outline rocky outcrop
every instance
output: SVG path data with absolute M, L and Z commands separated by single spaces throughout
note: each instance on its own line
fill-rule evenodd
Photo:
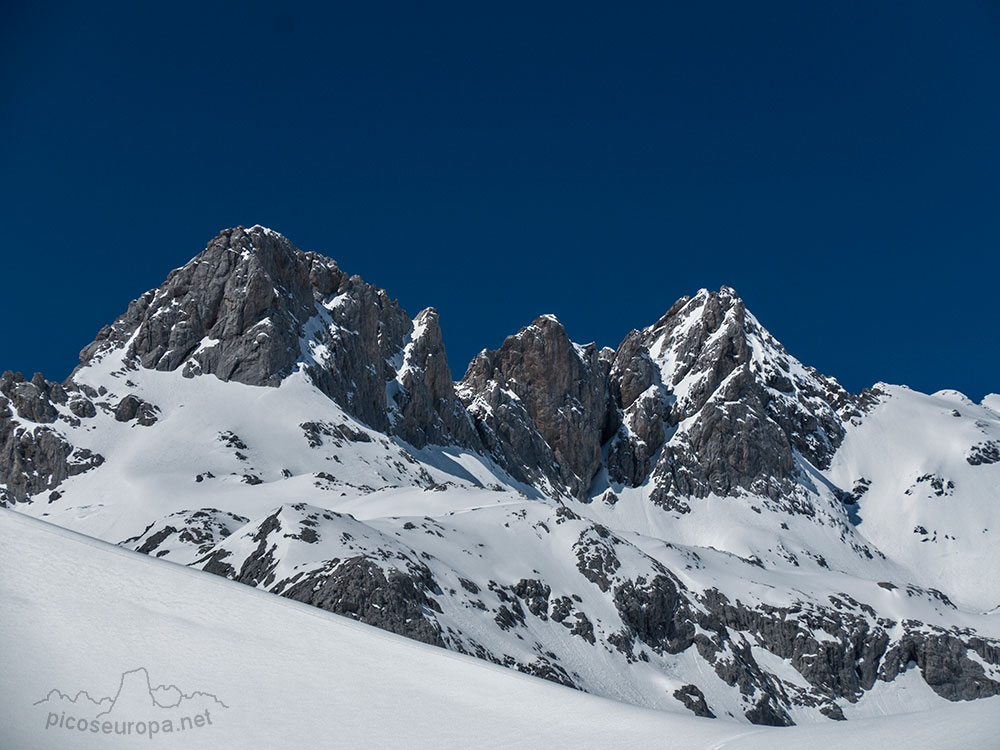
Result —
M 738 631 L 751 636 L 770 652 L 788 661 L 811 685 L 816 695 L 830 699 L 845 698 L 853 702 L 874 685 L 878 667 L 890 639 L 886 630 L 896 624 L 885 619 L 873 627 L 866 616 L 871 609 L 843 595 L 835 598 L 834 606 L 822 608 L 803 604 L 791 607 L 777 607 L 761 604 L 752 607 L 737 601 L 733 602 L 716 590 L 708 589 L 700 600 L 710 614 L 709 621 L 714 622 L 716 632 Z
M 323 302 L 316 307 L 317 315 L 310 323 L 301 341 L 303 363 L 314 383 L 353 416 L 377 430 L 389 433 L 391 425 L 387 407 L 386 384 L 397 376 L 392 363 L 402 350 L 405 338 L 412 328 L 412 322 L 403 310 L 383 291 L 354 276 L 342 280 L 333 297 L 327 297 L 317 290 Z
M 166 371 L 185 368 L 186 374 L 210 373 L 220 378 L 255 385 L 276 385 L 298 360 L 301 326 L 315 314 L 316 292 L 330 296 L 346 277 L 332 262 L 315 254 L 299 252 L 285 237 L 259 227 L 247 229 L 240 227 L 223 231 L 192 261 L 171 273 L 164 284 L 135 300 L 124 315 L 100 332 L 95 341 L 81 352 L 81 367 L 117 348 L 126 348 L 126 359 L 141 367 Z
M 214 522 L 206 531 L 219 537 L 214 546 L 206 549 L 199 544 L 200 557 L 191 564 L 206 571 L 325 609 L 410 638 L 435 645 L 444 646 L 440 627 L 431 613 L 440 612 L 440 607 L 433 597 L 443 594 L 426 564 L 415 557 L 415 553 L 382 536 L 366 537 L 371 530 L 350 517 L 301 503 L 280 507 L 261 520 L 253 522 L 230 534 L 220 532 L 220 526 L 228 526 L 230 520 L 211 515 Z M 330 556 L 326 547 L 316 560 L 309 560 L 308 549 L 319 549 L 322 543 L 337 545 L 337 555 Z M 284 557 L 289 545 L 296 545 L 303 561 L 293 567 Z M 150 545 L 150 528 L 143 535 L 129 543 L 141 542 Z M 178 537 L 172 543 L 184 542 L 190 547 L 194 540 L 183 540 Z M 196 516 L 190 516 L 187 521 L 201 521 Z
M 656 651 L 665 651 L 673 654 L 686 650 L 694 643 L 695 621 L 689 608 L 681 597 L 679 582 L 663 570 L 648 580 L 641 576 L 634 580 L 626 580 L 614 589 L 614 601 L 622 621 L 632 636 Z
M 0 499 L 5 504 L 24 502 L 34 496 L 47 492 L 51 493 L 66 479 L 98 467 L 105 462 L 102 456 L 87 449 L 74 447 L 53 430 L 42 426 L 31 428 L 21 426 L 12 428 L 0 419 L 0 477 L 4 482 L 4 486 L 0 491 Z
M 1000 682 L 987 676 L 982 664 L 1000 665 L 1000 643 L 977 637 L 964 637 L 942 629 L 925 627 L 909 632 L 886 653 L 878 673 L 879 680 L 891 681 L 912 666 L 919 668 L 923 679 L 938 695 L 949 700 L 971 700 L 1000 694 Z M 979 658 L 970 658 L 970 651 Z
M 605 423 L 619 432 L 609 446 L 607 461 L 609 475 L 614 480 L 630 486 L 639 486 L 652 470 L 652 462 L 665 441 L 668 427 L 668 411 L 671 400 L 670 389 L 661 382 L 659 369 L 652 360 L 642 332 L 633 330 L 623 341 L 609 366 L 609 416 Z
M 188 378 L 203 374 L 256 386 L 276 386 L 298 367 L 304 368 L 316 386 L 353 416 L 377 430 L 396 433 L 419 448 L 431 442 L 479 448 L 477 436 L 456 396 L 435 310 L 426 310 L 414 321 L 382 290 L 340 270 L 334 261 L 312 252 L 302 252 L 282 235 L 259 226 L 223 230 L 194 260 L 171 273 L 165 283 L 134 301 L 123 316 L 100 332 L 95 341 L 82 351 L 80 369 L 119 349 L 127 366 L 181 372 Z
M 985 441 L 977 444 L 971 447 L 969 454 L 966 459 L 969 465 L 978 466 L 992 464 L 1000 462 L 1000 442 L 996 441 Z
M 114 416 L 117 422 L 128 422 L 135 420 L 140 426 L 150 426 L 156 423 L 158 408 L 131 394 L 122 399 L 114 410 Z
M 777 499 L 792 493 L 798 474 L 796 455 L 825 468 L 845 433 L 838 412 L 853 400 L 832 378 L 824 378 L 793 360 L 779 343 L 763 329 L 732 290 L 725 287 L 718 292 L 701 291 L 695 298 L 682 298 L 653 326 L 627 335 L 610 366 L 609 390 L 620 417 L 620 426 L 608 447 L 608 470 L 610 479 L 632 487 L 651 480 L 653 502 L 683 512 L 690 498 L 751 492 Z
M 66 479 L 98 467 L 104 463 L 104 457 L 90 450 L 73 446 L 53 426 L 60 420 L 71 421 L 96 416 L 96 407 L 74 384 L 63 385 L 46 380 L 37 372 L 29 382 L 21 374 L 7 371 L 0 378 L 0 506 L 23 502 L 39 494 L 51 493 Z M 62 407 L 71 412 L 66 415 Z
M 35 373 L 30 381 L 26 380 L 22 374 L 5 371 L 0 378 L 0 418 L 11 418 L 11 408 L 20 419 L 39 424 L 50 424 L 57 421 L 59 414 L 56 406 L 68 403 L 69 395 L 62 385 L 44 379 L 41 373 Z
M 709 708 L 703 693 L 696 685 L 688 684 L 681 687 L 674 691 L 673 696 L 697 716 L 708 718 L 716 718 Z
M 389 406 L 393 432 L 417 448 L 422 448 L 428 444 L 455 444 L 475 450 L 482 448 L 480 439 L 464 407 L 457 397 L 443 342 L 438 313 L 431 307 L 417 315 L 413 322 L 413 328 L 406 338 L 395 377 L 389 385 L 390 401 Z
M 279 591 L 283 596 L 307 603 L 425 643 L 444 647 L 439 626 L 423 614 L 428 610 L 439 609 L 435 601 L 426 594 L 427 590 L 437 588 L 426 566 L 416 575 L 395 570 L 386 573 L 374 562 L 361 556 L 331 563 L 329 568 L 301 578 Z
M 192 511 L 184 510 L 169 515 L 150 524 L 141 534 L 122 541 L 120 545 L 151 556 L 168 558 L 172 563 L 189 564 L 211 552 L 212 548 L 248 522 L 247 518 L 213 508 L 204 508 Z
M 134 301 L 123 316 L 100 332 L 95 341 L 81 352 L 81 368 L 121 348 L 127 365 L 167 371 L 180 370 L 188 377 L 209 373 L 223 380 L 261 386 L 276 386 L 301 363 L 318 387 L 353 415 L 379 430 L 387 429 L 384 384 L 388 374 L 385 362 L 399 350 L 410 323 L 408 317 L 384 292 L 339 270 L 335 262 L 318 254 L 302 252 L 276 232 L 257 226 L 225 230 L 188 264 L 172 272 L 165 283 Z
M 955 630 L 950 631 L 910 620 L 903 621 L 904 634 L 896 641 L 889 634 L 898 625 L 897 621 L 877 617 L 871 607 L 844 594 L 830 596 L 830 607 L 800 604 L 792 607 L 777 607 L 761 604 L 751 607 L 728 599 L 717 591 L 709 589 L 700 600 L 711 616 L 700 624 L 707 628 L 712 621 L 726 630 L 745 633 L 772 653 L 788 661 L 811 686 L 811 691 L 791 696 L 791 701 L 803 705 L 815 705 L 824 699 L 831 708 L 835 699 L 844 698 L 855 703 L 880 680 L 890 682 L 911 666 L 918 667 L 924 680 L 938 695 L 949 700 L 968 700 L 1000 694 L 1000 683 L 985 673 L 982 663 L 1000 666 L 1000 643 Z
M 458 393 L 472 416 L 484 444 L 509 471 L 521 473 L 521 480 L 532 482 L 543 476 L 556 491 L 563 490 L 576 497 L 586 497 L 591 481 L 601 465 L 601 446 L 605 432 L 607 370 L 594 345 L 579 347 L 571 342 L 561 324 L 552 316 L 543 316 L 507 339 L 498 351 L 484 350 L 473 360 L 459 386 Z

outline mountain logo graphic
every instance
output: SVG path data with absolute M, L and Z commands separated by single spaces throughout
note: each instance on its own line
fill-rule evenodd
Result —
M 203 691 L 186 692 L 174 684 L 153 686 L 147 668 L 141 667 L 123 673 L 115 694 L 96 698 L 86 691 L 81 690 L 73 694 L 54 688 L 43 698 L 35 702 L 32 706 L 48 709 L 44 729 L 108 735 L 135 735 L 152 737 L 161 734 L 169 734 L 214 726 L 222 711 L 230 707 L 217 696 Z

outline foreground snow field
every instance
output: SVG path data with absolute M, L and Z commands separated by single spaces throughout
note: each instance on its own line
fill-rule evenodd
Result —
M 1000 698 L 945 704 L 925 712 L 784 728 L 765 728 L 644 709 L 590 695 L 388 633 L 321 610 L 221 578 L 126 550 L 11 511 L 0 510 L 0 689 L 0 748 L 15 750 L 94 748 L 404 747 L 423 748 L 515 747 L 562 748 L 652 747 L 733 749 L 858 747 L 887 742 L 912 750 L 995 747 L 1000 730 Z

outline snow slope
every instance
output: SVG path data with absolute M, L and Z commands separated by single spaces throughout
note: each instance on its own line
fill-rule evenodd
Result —
M 506 476 L 496 468 L 497 478 L 483 458 L 465 453 L 450 458 L 443 449 L 425 448 L 419 464 L 406 454 L 402 446 L 352 418 L 297 371 L 276 388 L 256 387 L 209 377 L 187 379 L 176 373 L 142 369 L 124 374 L 120 357 L 111 356 L 77 373 L 77 380 L 96 388 L 107 383 L 116 389 L 106 394 L 109 399 L 129 394 L 158 405 L 158 420 L 151 428 L 116 421 L 113 415 L 102 411 L 86 422 L 61 422 L 55 428 L 75 444 L 108 457 L 100 472 L 82 473 L 63 482 L 58 500 L 31 504 L 25 510 L 66 527 L 113 542 L 141 534 L 151 521 L 181 511 L 214 506 L 247 518 L 257 516 L 284 502 L 303 500 L 327 505 L 403 486 L 428 486 L 436 481 L 479 486 L 499 481 Z M 303 424 L 348 431 L 348 437 L 304 433 Z M 68 407 L 60 406 L 61 413 L 71 416 Z M 447 470 L 435 470 L 434 463 L 446 466 Z
M 996 553 L 1000 546 L 1000 503 L 993 502 L 1000 484 L 1000 416 L 986 405 L 978 405 L 956 391 L 941 391 L 929 396 L 901 386 L 876 385 L 877 402 L 867 415 L 848 424 L 846 436 L 826 475 L 837 486 L 856 489 L 858 530 L 892 560 L 911 571 L 920 584 L 945 591 L 952 600 L 973 610 L 988 611 L 1000 606 L 1000 576 L 982 574 L 995 569 Z
M 913 750 L 990 747 L 1000 730 L 1000 698 L 944 705 L 924 713 L 779 729 L 700 719 L 643 709 L 589 695 L 393 635 L 305 605 L 110 545 L 10 511 L 0 511 L 0 663 L 4 700 L 0 705 L 0 747 L 22 750 L 128 747 L 197 748 L 287 747 L 544 748 L 670 747 L 751 750 L 786 748 L 835 749 L 890 741 Z M 84 719 L 84 732 L 76 729 L 76 718 Z

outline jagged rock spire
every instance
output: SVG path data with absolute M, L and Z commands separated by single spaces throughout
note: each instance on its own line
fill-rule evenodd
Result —
M 112 349 L 127 347 L 125 357 L 141 367 L 166 371 L 183 368 L 186 375 L 206 373 L 252 385 L 277 385 L 300 357 L 298 342 L 303 326 L 315 313 L 315 302 L 332 294 L 347 279 L 334 262 L 319 255 L 299 251 L 284 236 L 259 226 L 223 230 L 198 256 L 181 268 L 174 270 L 162 286 L 143 295 L 112 325 L 104 329 L 81 354 L 81 367 Z
M 606 405 L 606 370 L 594 345 L 579 347 L 571 342 L 562 325 L 553 315 L 543 315 L 514 335 L 507 338 L 498 351 L 484 350 L 473 360 L 460 384 L 459 393 L 475 419 L 486 444 L 491 446 L 506 466 L 525 470 L 525 480 L 542 476 L 576 496 L 584 496 L 601 464 L 601 447 Z

